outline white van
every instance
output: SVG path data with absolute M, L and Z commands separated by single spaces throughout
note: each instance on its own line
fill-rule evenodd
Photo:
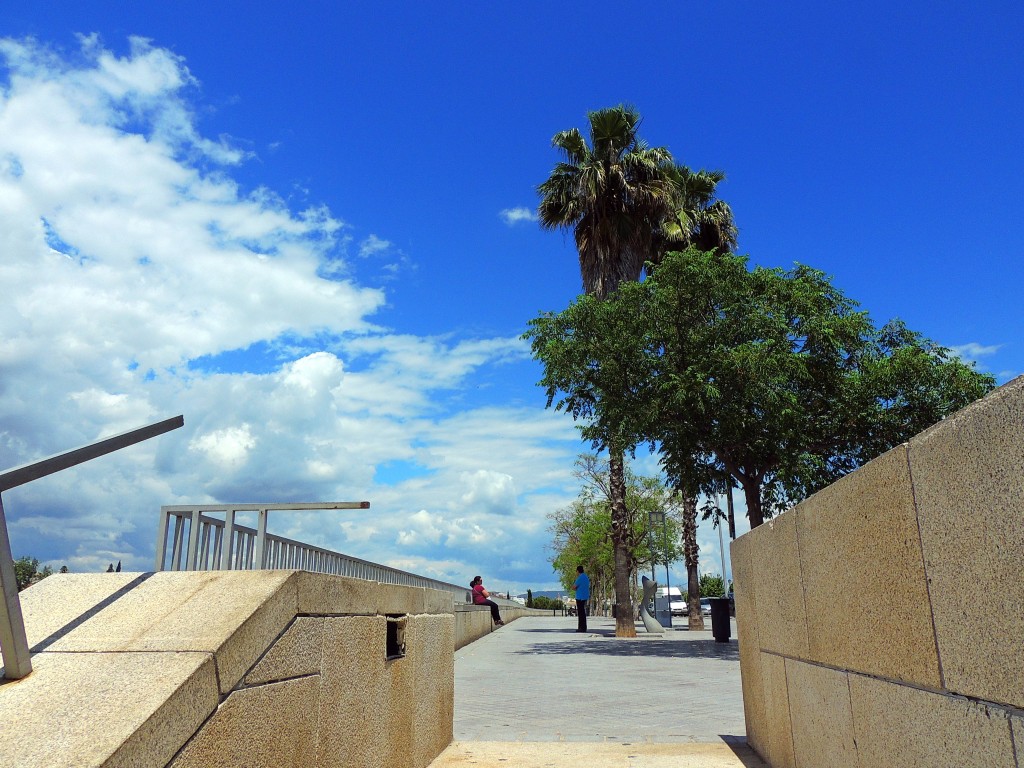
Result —
M 671 615 L 676 616 L 684 616 L 688 615 L 688 607 L 679 588 L 675 587 L 658 587 L 656 595 L 657 598 L 663 598 L 668 594 L 670 598 L 670 607 Z

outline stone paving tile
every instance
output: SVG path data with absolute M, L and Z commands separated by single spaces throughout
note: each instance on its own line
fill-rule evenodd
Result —
M 590 632 L 577 635 L 573 617 L 533 617 L 519 619 L 456 652 L 454 737 L 458 741 L 551 741 L 637 743 L 728 742 L 734 744 L 746 742 L 735 625 L 730 643 L 715 643 L 710 630 L 692 633 L 684 629 L 672 630 L 661 636 L 647 635 L 640 626 L 637 639 L 616 639 L 613 619 L 590 618 Z

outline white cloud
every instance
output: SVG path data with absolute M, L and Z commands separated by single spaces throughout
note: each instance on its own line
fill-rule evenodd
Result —
M 514 480 L 510 475 L 492 470 L 480 469 L 471 472 L 462 472 L 461 477 L 463 486 L 468 488 L 461 498 L 463 507 L 467 509 L 481 508 L 494 514 L 509 514 L 514 511 L 517 497 Z
M 372 510 L 272 515 L 271 531 L 461 584 L 476 573 L 508 572 L 534 586 L 551 577 L 544 560 L 545 515 L 575 495 L 570 471 L 579 440 L 565 416 L 535 408 L 461 406 L 468 379 L 481 370 L 529 361 L 528 346 L 518 338 L 470 339 L 392 333 L 372 322 L 386 295 L 348 279 L 342 249 L 350 235 L 342 220 L 322 206 L 294 213 L 273 190 L 243 191 L 229 173 L 247 157 L 224 140 L 205 139 L 196 128 L 189 99 L 197 81 L 178 55 L 135 39 L 127 56 L 116 57 L 89 37 L 74 65 L 33 42 L 0 41 L 0 65 L 9 77 L 0 93 L 0 312 L 0 467 L 11 467 L 182 412 L 185 428 L 4 494 L 15 551 L 78 570 L 101 570 L 120 559 L 128 569 L 151 569 L 159 505 L 222 501 L 372 501 Z M 380 483 L 380 468 L 399 461 L 411 468 L 408 477 Z M 393 246 L 373 234 L 360 244 L 360 254 L 384 253 Z M 259 367 L 246 362 L 259 349 L 267 350 Z
M 504 209 L 499 212 L 499 216 L 506 225 L 513 226 L 525 222 L 534 222 L 538 221 L 538 217 L 535 211 L 525 207 L 516 207 L 512 208 Z
M 189 449 L 203 453 L 206 459 L 214 462 L 222 468 L 236 467 L 245 462 L 249 453 L 256 445 L 256 441 L 252 435 L 249 424 L 244 424 L 238 427 L 232 427 L 196 436 L 189 442 Z
M 373 234 L 371 234 L 360 243 L 359 256 L 363 258 L 387 251 L 392 247 L 392 243 Z
M 1002 345 L 983 345 L 975 342 L 971 342 L 966 344 L 953 346 L 949 348 L 953 353 L 962 359 L 969 362 L 979 362 L 984 358 L 992 355 L 996 353 L 1001 349 Z

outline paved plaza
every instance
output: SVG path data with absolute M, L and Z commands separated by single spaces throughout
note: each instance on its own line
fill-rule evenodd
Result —
M 648 767 L 663 766 L 749 767 L 764 766 L 746 747 L 736 631 L 729 643 L 715 643 L 710 631 L 688 632 L 685 622 L 662 635 L 649 635 L 639 625 L 637 639 L 615 639 L 613 619 L 590 617 L 588 633 L 575 633 L 576 618 L 559 616 L 521 618 L 456 652 L 454 742 L 434 764 L 435 768 L 464 765 L 568 766 L 575 765 Z

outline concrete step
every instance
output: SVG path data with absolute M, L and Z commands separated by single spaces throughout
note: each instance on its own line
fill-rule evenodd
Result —
M 507 768 L 578 768 L 583 765 L 589 768 L 769 768 L 747 746 L 722 743 L 659 743 L 637 744 L 578 742 L 473 742 L 454 742 L 431 763 L 430 768 Z

